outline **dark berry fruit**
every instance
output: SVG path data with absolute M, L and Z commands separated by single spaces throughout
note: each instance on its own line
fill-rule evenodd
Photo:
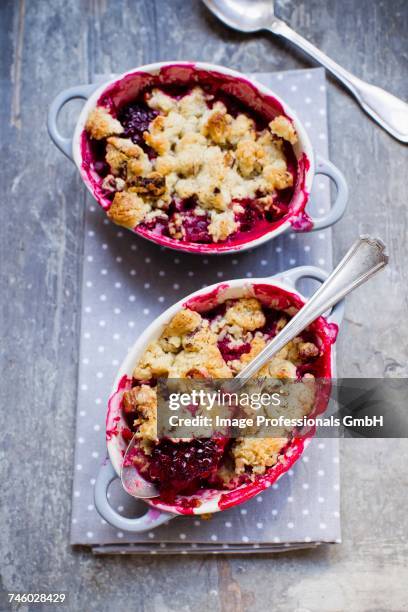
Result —
M 259 208 L 256 206 L 252 200 L 246 200 L 241 203 L 244 209 L 243 213 L 239 213 L 235 216 L 240 225 L 239 230 L 242 232 L 251 231 L 259 222 L 263 220 L 263 215 Z
M 209 234 L 208 229 L 209 221 L 207 216 L 203 215 L 185 214 L 182 221 L 185 234 L 185 240 L 189 242 L 204 243 L 208 243 L 212 240 Z
M 224 447 L 224 441 L 212 439 L 194 440 L 187 442 L 173 442 L 165 438 L 159 442 L 150 455 L 147 471 L 147 476 L 154 482 L 158 484 L 161 493 L 165 498 L 170 498 L 181 492 L 195 491 L 201 480 L 207 478 L 216 472 L 222 456 Z
M 232 338 L 226 335 L 223 339 L 218 342 L 218 347 L 225 361 L 231 361 L 240 358 L 242 354 L 250 352 L 251 346 L 249 342 L 244 342 L 239 345 L 235 346 L 231 344 Z
M 105 176 L 109 173 L 110 169 L 108 164 L 106 162 L 102 161 L 96 161 L 94 164 L 94 168 L 97 173 L 101 176 Z
M 143 132 L 148 130 L 150 122 L 156 117 L 158 113 L 144 105 L 138 103 L 134 103 L 123 108 L 120 112 L 118 118 L 124 128 L 124 133 L 125 137 L 129 138 L 136 144 L 143 147 L 145 144 L 143 137 Z

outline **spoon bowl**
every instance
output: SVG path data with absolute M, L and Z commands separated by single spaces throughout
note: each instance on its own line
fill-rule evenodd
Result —
M 273 0 L 202 0 L 208 9 L 214 13 L 218 18 L 231 28 L 247 33 L 256 32 L 263 29 L 271 25 L 274 19 L 274 5 Z
M 120 475 L 122 484 L 126 492 L 130 495 L 134 497 L 145 499 L 153 498 L 158 496 L 159 492 L 156 486 L 142 477 L 138 471 L 132 459 L 136 449 L 136 435 L 134 435 L 127 448 L 124 457 Z

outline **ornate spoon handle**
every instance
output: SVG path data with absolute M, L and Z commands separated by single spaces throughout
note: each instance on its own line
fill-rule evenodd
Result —
M 295 44 L 321 64 L 337 78 L 354 96 L 366 112 L 380 125 L 394 137 L 404 143 L 408 143 L 408 104 L 392 94 L 379 87 L 366 82 L 351 73 L 329 57 L 314 45 L 296 32 L 280 19 L 275 18 L 271 26 L 267 29 L 275 34 L 279 35 Z
M 388 263 L 388 257 L 385 253 L 385 247 L 381 240 L 365 236 L 361 236 L 353 245 L 332 273 L 309 300 L 278 334 L 233 380 L 227 382 L 225 386 L 230 391 L 242 387 L 248 379 L 255 375 L 258 370 L 291 340 L 345 296 L 367 280 Z

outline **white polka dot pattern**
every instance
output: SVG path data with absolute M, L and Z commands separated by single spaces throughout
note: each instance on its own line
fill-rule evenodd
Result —
M 136 338 L 155 317 L 174 302 L 197 288 L 211 284 L 220 279 L 267 276 L 297 265 L 314 264 L 331 269 L 331 230 L 304 234 L 290 233 L 252 251 L 232 256 L 205 258 L 165 250 L 111 224 L 89 197 L 87 210 L 84 252 L 80 358 L 79 367 L 78 405 L 71 540 L 73 544 L 100 545 L 94 551 L 119 550 L 127 551 L 148 550 L 154 553 L 215 551 L 228 548 L 228 552 L 277 550 L 287 545 L 306 546 L 318 541 L 335 541 L 340 539 L 338 442 L 334 440 L 313 441 L 295 467 L 267 491 L 240 507 L 216 514 L 211 520 L 178 518 L 152 532 L 137 534 L 124 533 L 113 528 L 99 517 L 93 503 L 93 488 L 100 464 L 106 453 L 104 426 L 107 400 L 117 367 Z M 305 123 L 316 151 L 327 157 L 326 96 L 322 69 L 257 76 L 286 99 Z M 126 516 L 134 516 L 136 510 L 141 514 L 146 505 L 124 494 L 117 482 L 113 482 L 109 496 L 111 505 Z M 329 206 L 328 181 L 322 177 L 316 177 L 310 211 L 318 215 L 325 213 Z M 308 287 L 306 283 L 301 289 L 307 293 Z

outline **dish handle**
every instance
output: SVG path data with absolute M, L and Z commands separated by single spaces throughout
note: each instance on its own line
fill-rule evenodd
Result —
M 346 180 L 342 173 L 333 163 L 317 154 L 316 175 L 321 174 L 326 176 L 334 182 L 337 190 L 336 198 L 334 203 L 331 207 L 327 214 L 316 219 L 311 218 L 312 226 L 309 231 L 315 231 L 324 229 L 333 225 L 344 215 L 348 199 L 349 192 Z M 296 231 L 305 231 L 300 229 Z
M 107 496 L 109 486 L 114 479 L 119 478 L 108 458 L 101 467 L 96 480 L 94 491 L 94 500 L 95 506 L 99 514 L 111 525 L 121 530 L 135 533 L 151 530 L 175 517 L 175 514 L 167 513 L 153 507 L 147 506 L 147 510 L 145 514 L 137 518 L 128 518 L 123 516 L 114 510 L 110 504 Z
M 58 117 L 61 110 L 66 103 L 74 99 L 80 99 L 87 100 L 90 95 L 94 92 L 99 85 L 95 84 L 90 84 L 86 85 L 80 85 L 71 87 L 59 93 L 52 102 L 49 109 L 47 122 L 48 132 L 51 139 L 60 151 L 73 161 L 72 137 L 63 136 L 60 132 L 58 126 Z
M 296 286 L 301 279 L 310 278 L 321 282 L 322 283 L 328 278 L 329 274 L 328 272 L 315 266 L 300 266 L 276 275 L 281 280 L 296 289 Z M 344 318 L 345 300 L 344 298 L 333 306 L 329 315 L 330 322 L 334 322 L 338 327 Z

